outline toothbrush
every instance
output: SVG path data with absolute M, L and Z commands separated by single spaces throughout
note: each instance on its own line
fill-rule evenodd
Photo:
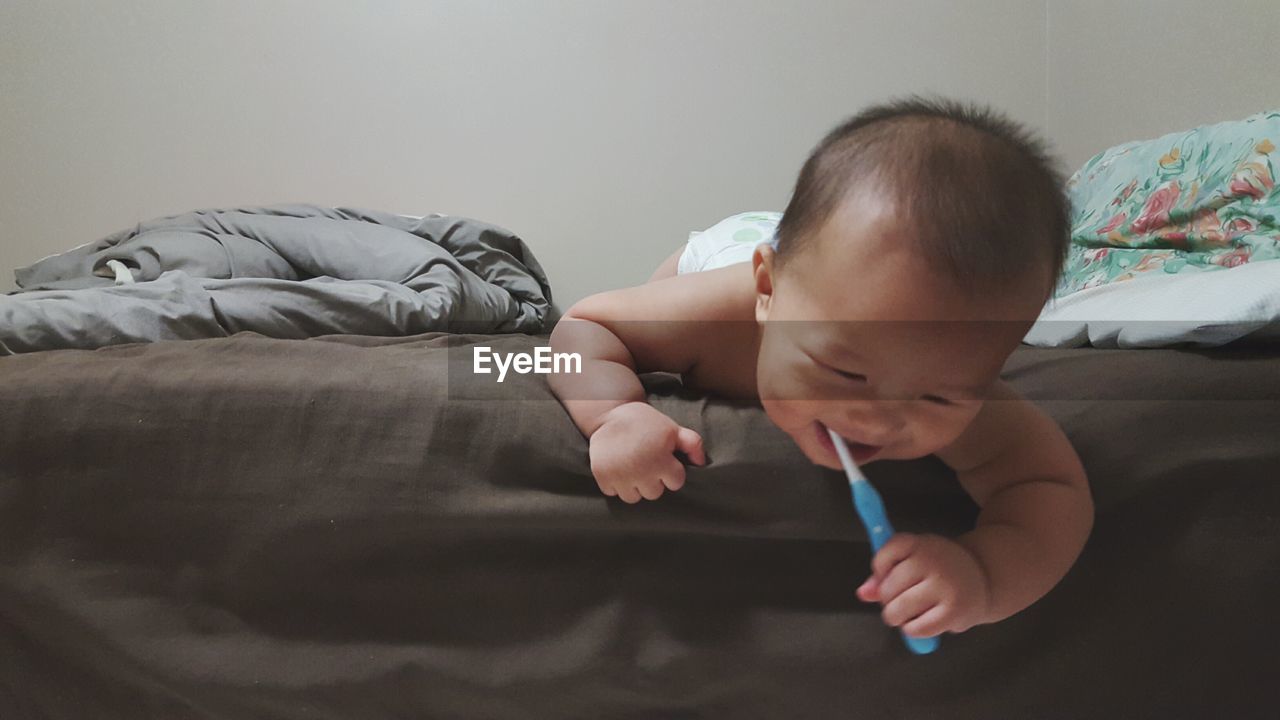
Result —
M 869 536 L 874 554 L 891 538 L 894 532 L 890 524 L 881 498 L 875 488 L 866 478 L 855 463 L 844 439 L 837 433 L 827 428 L 850 483 L 854 505 Z M 939 647 L 939 637 L 916 638 L 901 632 L 907 648 L 916 654 L 929 654 Z

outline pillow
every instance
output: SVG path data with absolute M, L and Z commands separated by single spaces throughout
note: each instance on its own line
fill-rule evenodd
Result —
M 1252 262 L 1225 272 L 1145 273 L 1128 282 L 1113 282 L 1086 289 L 1050 301 L 1023 341 L 1041 347 L 1072 347 L 1086 345 L 1110 348 L 1141 348 L 1179 345 L 1216 346 L 1246 338 L 1253 340 L 1280 340 L 1280 261 Z
M 1277 146 L 1280 142 L 1280 111 L 1268 111 L 1237 121 L 1225 122 L 1113 147 L 1088 160 L 1067 182 L 1072 208 L 1072 237 L 1067 261 L 1056 295 L 1062 297 L 1092 287 L 1129 280 L 1147 273 L 1188 273 L 1225 270 L 1251 262 L 1280 259 L 1280 192 L 1276 185 Z

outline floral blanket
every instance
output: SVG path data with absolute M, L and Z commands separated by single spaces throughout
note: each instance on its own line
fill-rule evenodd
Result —
M 1072 240 L 1067 263 L 1056 293 L 1058 297 L 1107 283 L 1124 281 L 1152 272 L 1176 273 L 1220 270 L 1248 263 L 1280 258 L 1280 193 L 1276 184 L 1277 145 L 1280 141 L 1280 114 L 1280 110 L 1259 113 L 1239 121 L 1225 122 L 1113 147 L 1091 158 L 1067 183 L 1072 205 Z

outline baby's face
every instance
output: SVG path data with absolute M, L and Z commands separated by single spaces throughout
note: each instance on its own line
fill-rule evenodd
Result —
M 847 439 L 856 461 L 918 458 L 941 450 L 955 440 L 974 419 L 1007 358 L 1027 331 L 1042 304 L 1038 289 L 1027 288 L 997 297 L 975 299 L 953 288 L 930 269 L 884 207 L 865 201 L 848 203 L 780 274 L 773 271 L 771 249 L 762 245 L 754 258 L 758 290 L 757 319 L 762 322 L 762 340 L 757 362 L 757 382 L 762 405 L 773 422 L 790 435 L 814 463 L 836 469 L 841 467 L 824 425 Z

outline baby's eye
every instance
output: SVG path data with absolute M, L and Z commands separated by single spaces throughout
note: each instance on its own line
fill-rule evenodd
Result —
M 833 371 L 843 377 L 859 382 L 866 382 L 866 376 L 858 373 L 855 373 L 832 368 Z
M 922 399 L 933 404 L 944 406 L 950 406 L 955 404 L 951 401 L 942 397 L 934 395 L 924 395 Z

